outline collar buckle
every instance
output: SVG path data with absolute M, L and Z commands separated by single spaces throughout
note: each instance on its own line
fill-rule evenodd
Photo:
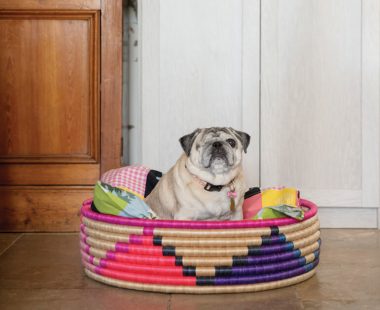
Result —
M 224 186 L 225 185 L 215 185 L 208 183 L 204 186 L 204 190 L 211 192 L 218 191 L 218 192 L 221 191 Z

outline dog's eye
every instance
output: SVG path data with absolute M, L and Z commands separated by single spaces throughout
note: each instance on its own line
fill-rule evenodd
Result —
M 227 141 L 231 146 L 232 147 L 234 148 L 236 145 L 236 141 L 232 139 L 227 139 Z

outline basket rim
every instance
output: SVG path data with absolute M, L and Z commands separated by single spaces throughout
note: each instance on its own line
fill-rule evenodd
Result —
M 82 205 L 81 212 L 82 216 L 98 221 L 113 224 L 144 227 L 144 230 L 150 230 L 156 228 L 169 228 L 192 229 L 223 229 L 246 228 L 259 228 L 275 226 L 281 226 L 298 223 L 306 220 L 314 216 L 317 212 L 317 207 L 315 203 L 305 199 L 300 198 L 300 205 L 309 209 L 305 214 L 304 219 L 301 221 L 291 218 L 268 219 L 256 220 L 223 221 L 200 221 L 178 220 L 170 220 L 130 218 L 112 215 L 97 213 L 92 211 L 90 207 L 93 200 L 94 199 L 90 198 L 84 201 Z

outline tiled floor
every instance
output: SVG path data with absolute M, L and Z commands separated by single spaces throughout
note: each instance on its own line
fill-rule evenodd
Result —
M 78 234 L 0 234 L 0 309 L 149 309 L 216 309 L 220 310 L 235 309 L 361 309 L 380 309 L 380 230 L 322 230 L 322 248 L 321 261 L 316 276 L 302 284 L 277 290 L 255 293 L 223 295 L 180 295 L 158 294 L 125 290 L 106 286 L 85 277 L 81 267 L 78 246 Z

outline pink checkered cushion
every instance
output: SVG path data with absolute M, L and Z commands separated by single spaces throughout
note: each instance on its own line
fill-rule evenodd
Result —
M 149 168 L 142 166 L 127 166 L 122 168 L 114 169 L 110 170 L 103 174 L 101 178 L 101 181 L 115 187 L 124 187 L 129 189 L 144 196 L 146 184 L 147 176 L 150 170 Z

